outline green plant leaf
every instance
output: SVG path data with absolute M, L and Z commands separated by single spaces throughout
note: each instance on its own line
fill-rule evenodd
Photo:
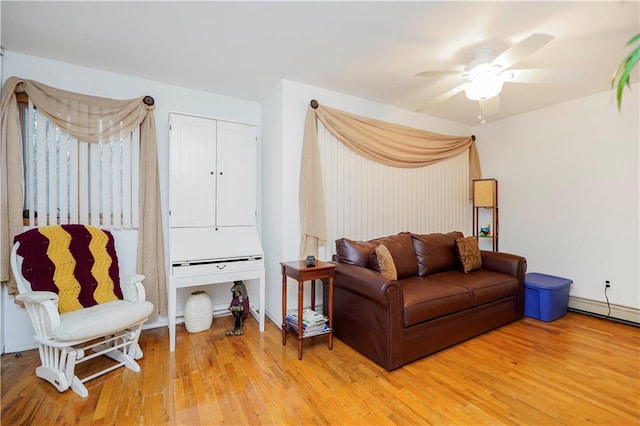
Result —
M 636 49 L 625 61 L 623 70 L 620 76 L 618 84 L 617 97 L 618 108 L 620 111 L 621 107 L 622 93 L 625 85 L 630 88 L 630 76 L 633 69 L 640 59 L 640 49 Z
M 611 81 L 612 89 L 615 85 L 616 79 L 618 80 L 616 95 L 618 109 L 621 109 L 622 96 L 625 85 L 630 88 L 630 76 L 633 69 L 640 60 L 640 44 L 622 61 L 615 71 Z M 638 33 L 629 40 L 625 45 L 630 45 L 637 42 L 640 42 L 640 33 Z
M 626 45 L 630 45 L 636 42 L 640 41 L 640 33 L 638 33 L 629 40 L 626 44 Z

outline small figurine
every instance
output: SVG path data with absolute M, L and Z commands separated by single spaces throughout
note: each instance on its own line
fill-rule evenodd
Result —
M 234 281 L 234 285 L 231 289 L 232 295 L 232 300 L 228 309 L 231 311 L 234 318 L 234 329 L 226 332 L 226 336 L 241 336 L 243 333 L 242 327 L 243 321 L 247 319 L 249 314 L 249 298 L 243 281 Z
M 480 233 L 478 234 L 482 237 L 486 237 L 490 236 L 491 232 L 491 225 L 487 223 L 485 226 L 480 228 Z

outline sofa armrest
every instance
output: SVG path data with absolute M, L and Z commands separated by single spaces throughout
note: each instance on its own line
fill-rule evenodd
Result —
M 334 282 L 334 286 L 366 298 L 371 300 L 383 306 L 388 306 L 390 299 L 399 295 L 402 297 L 402 290 L 397 280 L 390 280 L 380 273 L 371 269 L 339 262 L 333 262 L 336 266 Z M 392 292 L 396 296 L 391 296 Z
M 396 280 L 390 280 L 378 272 L 367 268 L 333 261 L 336 265 L 334 280 L 333 316 L 334 335 L 345 343 L 389 370 L 401 367 L 403 358 L 403 293 L 401 284 Z M 323 297 L 328 297 L 327 286 L 323 286 Z M 327 315 L 325 304 L 322 309 Z
M 517 298 L 517 318 L 520 319 L 524 316 L 524 299 L 525 275 L 527 267 L 527 262 L 524 257 L 507 253 L 487 251 L 481 251 L 482 261 L 482 269 L 503 273 L 517 278 L 519 287 Z
M 504 273 L 512 276 L 518 278 L 521 284 L 524 284 L 524 279 L 527 267 L 527 263 L 524 257 L 507 253 L 488 251 L 481 251 L 482 261 L 482 268 L 491 271 Z

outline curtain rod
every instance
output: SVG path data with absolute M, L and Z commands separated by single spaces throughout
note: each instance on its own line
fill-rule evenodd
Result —
M 153 106 L 155 102 L 153 97 L 152 97 L 148 95 L 143 98 L 143 103 L 147 105 L 148 106 Z
M 318 101 L 314 99 L 313 98 L 310 102 L 310 106 L 314 109 L 317 109 L 319 105 Z M 471 135 L 472 142 L 473 141 L 477 140 L 476 139 L 475 135 Z

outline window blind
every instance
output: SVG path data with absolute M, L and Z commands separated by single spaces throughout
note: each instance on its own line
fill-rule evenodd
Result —
M 83 142 L 63 131 L 37 110 L 29 100 L 23 109 L 24 159 L 25 191 L 24 215 L 29 227 L 58 224 L 74 223 L 89 224 L 106 228 L 125 229 L 138 228 L 139 153 L 140 145 L 139 128 L 132 132 L 121 132 L 118 136 L 95 143 Z M 122 123 L 106 122 L 99 125 L 118 128 Z

